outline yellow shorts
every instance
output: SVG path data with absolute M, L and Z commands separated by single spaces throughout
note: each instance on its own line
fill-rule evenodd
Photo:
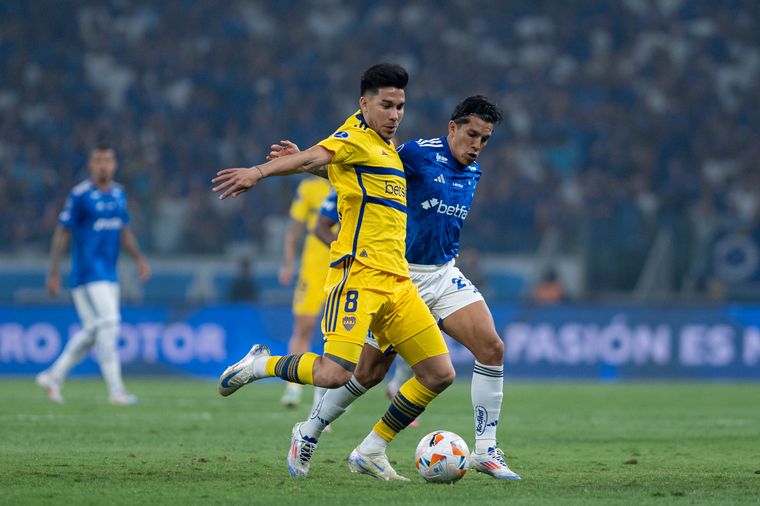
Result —
M 309 236 L 302 255 L 300 271 L 294 292 L 292 310 L 295 315 L 307 315 L 320 316 L 325 299 L 325 280 L 329 266 L 329 250 L 320 243 L 320 248 L 312 247 L 309 240 L 315 238 Z
M 415 363 L 427 358 L 449 352 L 432 316 L 409 278 L 395 275 L 365 266 L 358 261 L 349 258 L 342 263 L 329 269 L 325 286 L 327 295 L 322 322 L 322 330 L 325 337 L 325 353 L 356 365 L 369 330 L 373 333 L 382 350 L 391 346 L 396 347 L 414 337 L 426 341 L 418 346 L 405 346 L 404 350 L 413 350 L 414 356 L 407 357 Z M 434 331 L 422 332 L 434 326 Z

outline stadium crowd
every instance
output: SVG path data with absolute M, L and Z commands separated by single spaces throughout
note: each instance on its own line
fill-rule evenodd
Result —
M 463 240 L 484 252 L 533 252 L 548 229 L 558 231 L 563 247 L 586 253 L 593 287 L 631 288 L 659 231 L 666 230 L 679 248 L 678 276 L 685 282 L 702 284 L 709 270 L 709 249 L 716 236 L 732 230 L 757 230 L 760 219 L 760 143 L 756 142 L 760 126 L 760 4 L 751 0 L 623 0 L 480 2 L 476 10 L 470 2 L 293 0 L 276 2 L 108 1 L 29 2 L 10 0 L 0 3 L 0 252 L 46 251 L 66 191 L 85 176 L 84 160 L 95 138 L 108 131 L 121 161 L 117 178 L 129 190 L 134 230 L 151 254 L 218 253 L 234 241 L 251 240 L 263 247 L 271 237 L 267 224 L 286 215 L 296 182 L 289 178 L 268 180 L 255 197 L 219 203 L 209 189 L 209 180 L 217 169 L 262 160 L 272 143 L 287 138 L 307 146 L 324 137 L 357 105 L 356 77 L 369 63 L 386 60 L 403 64 L 411 71 L 407 114 L 400 131 L 400 139 L 443 135 L 452 106 L 465 95 L 482 93 L 501 103 L 507 117 L 480 161 L 485 171 Z

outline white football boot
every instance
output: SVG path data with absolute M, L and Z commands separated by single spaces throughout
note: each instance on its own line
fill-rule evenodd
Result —
M 112 405 L 121 406 L 135 405 L 138 404 L 138 399 L 135 395 L 125 392 L 114 394 L 109 397 L 109 401 Z
M 400 481 L 409 481 L 409 479 L 396 473 L 384 453 L 368 455 L 359 452 L 358 448 L 355 448 L 348 458 L 348 467 L 352 473 L 366 474 L 385 481 L 395 480 Z
M 271 354 L 269 349 L 266 345 L 255 344 L 247 354 L 238 362 L 228 367 L 220 377 L 218 388 L 219 392 L 222 396 L 229 396 L 243 386 L 256 380 L 261 378 L 254 375 L 254 362 L 268 359 Z
M 40 387 L 44 389 L 46 394 L 50 401 L 59 404 L 65 403 L 61 391 L 61 387 L 59 383 L 53 379 L 50 375 L 43 371 L 36 376 L 35 381 Z
M 287 464 L 290 475 L 294 477 L 307 476 L 311 459 L 318 443 L 318 440 L 302 434 L 299 428 L 303 425 L 303 421 L 294 425 L 292 433 L 290 450 L 287 457 Z
M 471 453 L 470 458 L 470 467 L 478 471 L 489 475 L 497 479 L 514 480 L 521 480 L 520 476 L 509 468 L 505 460 L 503 451 L 495 447 L 490 447 L 485 453 Z

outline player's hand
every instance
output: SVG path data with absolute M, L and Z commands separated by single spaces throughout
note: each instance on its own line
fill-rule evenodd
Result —
M 270 161 L 283 156 L 294 154 L 300 152 L 300 150 L 296 144 L 288 140 L 281 140 L 279 144 L 274 144 L 270 146 L 270 152 L 266 159 Z
M 217 172 L 217 176 L 210 181 L 218 185 L 211 189 L 215 192 L 223 192 L 219 197 L 220 201 L 230 196 L 235 197 L 247 191 L 255 185 L 261 177 L 259 170 L 252 170 L 249 168 L 229 168 Z
M 292 265 L 283 265 L 278 272 L 278 279 L 279 283 L 283 286 L 288 286 L 291 282 L 294 274 L 294 270 Z
M 55 297 L 59 294 L 61 286 L 61 281 L 60 274 L 49 274 L 46 279 L 46 288 L 48 292 L 51 296 Z
M 139 273 L 139 277 L 142 282 L 145 282 L 149 280 L 151 276 L 151 270 L 149 265 L 144 258 L 140 258 L 137 262 L 138 269 Z

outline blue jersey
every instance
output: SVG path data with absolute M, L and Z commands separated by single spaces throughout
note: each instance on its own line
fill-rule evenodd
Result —
M 64 208 L 59 217 L 59 223 L 71 230 L 72 236 L 72 265 L 70 283 L 72 287 L 96 281 L 117 281 L 116 265 L 120 249 L 121 229 L 129 223 L 126 195 L 121 185 L 113 183 L 108 191 L 100 191 L 91 180 L 85 180 L 73 188 L 68 197 Z
M 340 222 L 339 218 L 337 204 L 337 194 L 334 189 L 331 189 L 329 194 L 323 201 L 319 210 L 319 214 L 329 219 L 335 223 Z
M 480 166 L 475 162 L 465 167 L 456 160 L 450 150 L 446 137 L 410 141 L 400 146 L 397 150 L 404 166 L 407 182 L 407 210 L 408 214 L 406 240 L 406 258 L 409 263 L 424 265 L 438 265 L 446 263 L 456 256 L 459 248 L 461 228 L 469 212 L 481 174 Z

